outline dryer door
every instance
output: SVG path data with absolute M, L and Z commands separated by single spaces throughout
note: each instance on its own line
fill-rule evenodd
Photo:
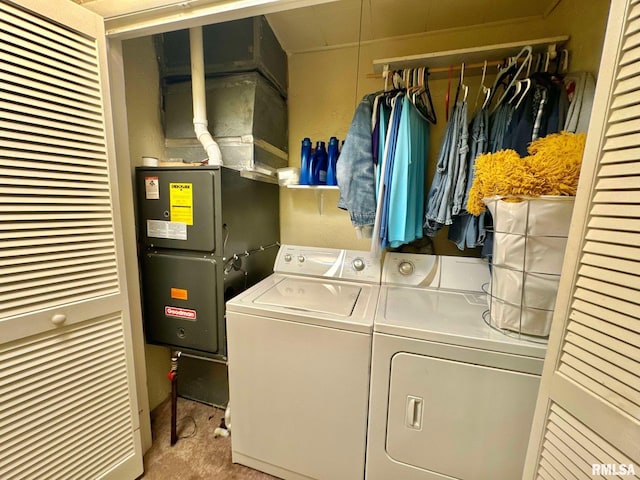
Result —
M 398 353 L 392 358 L 386 445 L 387 453 L 398 462 L 437 474 L 464 480 L 512 480 L 521 477 L 540 377 L 531 374 L 407 353 Z M 435 474 L 433 478 L 443 478 Z

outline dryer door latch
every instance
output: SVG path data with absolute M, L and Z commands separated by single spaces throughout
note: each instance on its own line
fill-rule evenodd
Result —
M 405 425 L 409 428 L 417 430 L 421 430 L 422 426 L 423 399 L 419 397 L 409 395 L 407 396 L 406 411 Z

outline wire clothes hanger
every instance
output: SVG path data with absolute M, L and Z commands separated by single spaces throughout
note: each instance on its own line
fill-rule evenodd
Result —
M 520 59 L 523 58 L 522 62 L 515 72 L 510 82 L 508 83 L 499 99 L 497 101 L 493 111 L 502 103 L 507 96 L 510 90 L 518 81 L 521 73 L 527 65 L 530 65 L 532 58 L 532 46 L 525 46 L 516 56 L 511 59 L 507 67 L 499 72 L 494 83 L 494 90 L 493 94 L 495 94 L 495 90 L 502 80 L 505 75 L 514 69 L 518 64 Z
M 416 109 L 420 116 L 425 120 L 436 125 L 437 121 L 436 114 L 428 84 L 428 72 L 426 67 L 421 67 L 413 70 L 412 75 L 412 84 L 407 89 L 407 97 Z
M 459 98 L 460 93 L 462 90 L 463 94 L 462 102 L 466 101 L 468 94 L 468 90 L 469 88 L 464 82 L 465 63 L 462 63 L 460 72 L 460 76 L 458 86 L 456 90 L 456 94 L 454 103 L 454 107 L 457 103 Z
M 482 72 L 481 83 L 477 93 L 474 105 L 474 109 L 477 108 L 481 91 L 484 97 L 480 108 L 485 109 L 487 105 L 491 93 L 491 89 L 485 85 L 486 75 L 488 65 L 488 61 L 485 59 Z

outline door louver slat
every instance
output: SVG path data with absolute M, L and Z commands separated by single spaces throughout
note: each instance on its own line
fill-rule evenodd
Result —
M 631 21 L 636 19 L 640 17 L 640 5 L 638 5 L 636 1 L 632 1 L 630 4 L 634 6 L 630 9 L 628 17 L 628 21 Z
M 640 176 L 637 175 L 633 176 L 622 176 L 614 179 L 605 177 L 606 178 L 601 177 L 596 186 L 596 190 L 612 190 L 635 189 L 640 185 Z
M 634 105 L 638 103 L 638 97 L 636 92 L 631 92 L 619 95 L 614 98 L 610 108 L 613 110 L 627 106 Z
M 602 191 L 596 193 L 593 200 L 594 204 L 602 203 L 603 204 L 640 204 L 640 191 L 617 191 L 616 192 Z
M 0 266 L 5 266 L 14 265 L 15 262 L 13 257 L 24 256 L 29 256 L 29 261 L 20 264 L 20 267 L 29 268 L 33 265 L 45 264 L 56 266 L 58 261 L 62 259 L 66 260 L 81 257 L 85 258 L 93 256 L 96 258 L 104 258 L 103 255 L 111 255 L 112 244 L 109 240 L 101 242 L 89 241 L 79 245 L 73 243 L 60 245 L 55 245 L 39 246 L 35 248 L 16 248 L 9 250 L 0 251 Z
M 620 228 L 619 222 L 617 222 L 613 219 L 608 217 L 593 217 L 589 222 L 589 227 L 596 229 L 612 230 L 616 230 Z M 640 219 L 627 219 L 625 222 L 625 230 L 627 231 L 640 233 Z
M 621 136 L 607 137 L 603 149 L 607 151 L 623 149 L 636 146 L 636 145 L 640 144 L 640 134 L 630 134 Z
M 611 246 L 603 243 L 588 241 L 584 247 L 585 252 L 608 255 L 619 258 L 631 260 L 635 260 L 639 258 L 640 251 L 636 248 L 621 246 L 617 246 L 614 252 L 612 252 Z
M 48 55 L 43 55 L 41 50 L 37 47 L 33 48 L 31 43 L 15 37 L 1 44 L 0 51 L 4 51 L 8 57 L 22 57 L 21 61 L 28 60 L 24 65 L 49 73 L 53 73 L 54 77 L 66 80 L 73 79 L 72 81 L 82 86 L 83 79 L 91 83 L 95 78 L 90 71 L 62 61 Z
M 617 335 L 623 335 L 623 339 L 629 337 L 629 331 L 640 334 L 640 327 L 637 323 L 634 318 L 629 316 L 624 313 L 612 311 L 597 304 L 578 299 L 573 304 L 573 310 L 571 316 L 572 320 L 588 326 L 592 328 L 606 333 L 609 329 Z M 603 315 L 607 315 L 607 322 L 600 320 Z
M 615 95 L 626 94 L 624 93 L 634 92 L 640 89 L 640 79 L 636 77 L 632 77 L 618 82 L 615 88 L 614 93 Z M 628 45 L 632 47 L 639 45 L 636 43 Z
M 100 129 L 92 129 L 66 123 L 58 123 L 53 121 L 49 118 L 43 118 L 38 115 L 23 115 L 24 111 L 19 113 L 7 111 L 3 118 L 7 120 L 0 122 L 0 129 L 5 129 L 9 130 L 17 128 L 21 126 L 31 134 L 46 138 L 51 136 L 64 135 L 68 140 L 72 140 L 83 143 L 94 143 L 100 145 L 105 133 Z
M 70 82 L 63 78 L 56 78 L 44 68 L 42 69 L 46 73 L 39 73 L 38 66 L 31 63 L 25 60 L 21 60 L 29 69 L 15 63 L 18 59 L 12 56 L 0 53 L 0 62 L 6 65 L 10 65 L 11 73 L 5 73 L 5 82 L 27 87 L 34 92 L 44 90 L 69 99 L 81 102 L 88 108 L 92 107 L 99 108 L 101 104 L 101 99 L 99 95 L 99 91 Z
M 92 125 L 100 129 L 102 125 L 101 119 L 94 110 L 87 109 L 84 103 L 78 102 L 45 92 L 39 92 L 37 99 L 32 97 L 33 91 L 22 86 L 13 84 L 10 91 L 3 91 L 3 99 L 17 106 L 30 107 L 44 114 L 55 112 L 63 113 L 74 117 L 73 123 L 84 121 L 86 125 Z M 6 88 L 0 83 L 0 90 Z M 5 105 L 4 108 L 10 108 Z
M 634 62 L 640 60 L 640 48 L 636 47 L 631 49 L 624 53 L 621 59 L 621 65 L 627 65 Z M 634 26 L 635 32 L 640 32 L 640 20 L 636 20 Z M 626 76 L 633 75 L 633 70 L 628 68 L 627 71 Z M 620 70 L 622 78 L 626 78 L 623 73 L 624 68 Z
M 36 144 L 63 147 L 76 152 L 76 154 L 86 151 L 100 153 L 105 156 L 104 142 L 98 142 L 92 137 L 87 137 L 83 140 L 79 141 L 69 140 L 64 132 L 57 132 L 62 136 L 54 136 L 56 132 L 44 129 L 33 128 L 33 132 L 23 133 L 24 129 L 20 124 L 14 124 L 12 131 L 7 128 L 0 131 L 7 135 L 5 138 L 11 139 L 15 149 L 25 149 L 24 145 L 29 145 Z
M 78 113 L 75 111 L 62 108 L 52 112 L 51 105 L 44 102 L 35 102 L 27 98 L 18 103 L 14 101 L 12 103 L 6 102 L 0 99 L 0 108 L 5 114 L 5 118 L 14 118 L 21 123 L 38 122 L 42 125 L 46 125 L 53 126 L 58 129 L 62 130 L 92 134 L 103 131 L 102 127 L 99 122 L 88 118 L 78 118 L 73 115 L 67 115 L 67 113 Z M 47 105 L 47 109 L 43 109 L 43 104 Z M 38 103 L 41 104 L 38 106 L 34 106 Z M 19 108 L 19 112 L 14 111 Z
M 613 285 L 615 285 L 632 289 L 640 289 L 640 277 L 634 275 L 613 270 L 614 269 L 600 268 L 586 265 L 582 265 L 579 270 L 581 276 L 593 279 L 598 279 Z M 632 301 L 638 301 L 632 299 Z
M 613 123 L 621 122 L 627 120 L 633 119 L 640 118 L 640 104 L 636 103 L 626 107 L 615 110 L 611 113 L 610 121 Z M 640 60 L 640 48 L 637 49 L 638 56 L 638 60 Z M 632 70 L 629 74 L 633 74 Z
M 629 176 L 637 175 L 637 172 L 640 171 L 640 162 L 629 162 L 627 163 L 623 163 L 608 165 L 603 166 L 600 171 L 600 178 L 606 177 Z
M 5 301 L 9 306 L 15 303 L 11 301 L 17 296 L 25 296 L 36 295 L 43 296 L 48 293 L 54 293 L 58 291 L 55 285 L 55 278 L 51 277 L 40 278 L 36 278 L 28 282 L 22 282 L 16 286 L 12 284 L 13 278 L 8 276 L 7 281 L 8 286 L 12 288 L 12 292 L 6 295 L 0 294 L 0 301 Z M 79 267 L 71 274 L 60 274 L 57 281 L 63 281 L 71 288 L 79 288 L 83 287 L 86 281 L 95 281 L 99 280 L 103 283 L 111 282 L 117 284 L 117 275 L 113 270 L 112 265 L 105 268 L 95 268 L 90 271 L 86 271 Z
M 637 161 L 638 158 L 640 158 L 640 147 L 632 147 L 622 150 L 618 150 L 604 153 L 601 158 L 601 164 L 619 163 L 631 161 Z
M 627 35 L 626 34 L 626 38 L 623 44 L 622 50 L 627 51 L 640 45 L 640 34 L 636 33 L 631 33 Z
M 58 130 L 76 139 L 84 139 L 83 135 L 90 136 L 96 136 L 98 139 L 104 135 L 104 131 L 96 125 L 93 129 L 90 124 L 83 123 L 73 117 L 59 115 L 53 112 L 48 112 L 44 117 L 42 111 L 27 107 L 22 107 L 20 112 L 12 111 L 5 107 L 5 102 L 0 101 L 0 108 L 3 112 L 3 118 L 12 122 L 17 125 L 21 124 L 29 127 L 34 126 L 51 130 Z
M 29 150 L 25 151 L 19 150 L 15 150 L 11 151 L 4 149 L 0 146 L 0 158 L 15 161 L 31 161 L 40 165 L 50 163 L 56 166 L 61 164 L 56 155 L 37 152 Z M 86 152 L 82 156 L 76 155 L 65 155 L 63 164 L 71 169 L 76 168 L 76 166 L 89 168 L 93 171 L 99 174 L 104 174 L 104 156 L 99 156 L 98 159 L 88 158 Z
M 595 303 L 599 303 L 602 305 L 606 305 L 607 309 L 630 315 L 636 318 L 640 313 L 640 306 L 602 294 L 597 291 L 590 290 L 586 290 L 582 288 L 576 288 L 575 297 L 586 301 L 592 301 Z
M 640 237 L 637 233 L 631 232 L 613 231 L 593 229 L 588 232 L 587 237 L 590 240 L 630 246 L 640 246 Z
M 640 266 L 634 262 L 621 259 L 587 253 L 582 257 L 582 264 L 603 267 L 622 272 L 636 272 Z
M 8 280 L 14 282 L 23 281 L 46 277 L 53 277 L 50 281 L 54 280 L 57 275 L 73 272 L 79 272 L 89 271 L 97 268 L 106 267 L 112 259 L 107 255 L 102 258 L 94 254 L 91 258 L 89 263 L 84 257 L 67 259 L 57 262 L 50 262 L 48 270 L 44 271 L 40 270 L 37 264 L 31 264 L 25 265 L 19 270 L 12 271 L 8 269 L 3 269 L 0 265 L 0 274 L 7 275 Z
M 621 119 L 616 123 L 612 123 L 607 131 L 607 137 L 610 138 L 633 134 L 637 132 L 637 129 L 634 129 L 632 125 L 627 120 L 632 120 L 637 117 L 630 116 Z M 619 112 L 622 113 L 622 111 Z
M 3 167 L 9 167 L 5 170 L 8 171 L 32 170 L 38 168 L 44 171 L 49 171 L 53 173 L 55 178 L 60 178 L 62 174 L 59 171 L 59 166 L 57 162 L 50 162 L 51 158 L 37 162 L 17 159 L 0 158 Z M 65 167 L 69 175 L 73 175 L 72 179 L 81 180 L 103 182 L 108 182 L 108 178 L 102 169 L 83 165 L 75 165 L 68 162 Z M 82 177 L 76 174 L 84 174 Z

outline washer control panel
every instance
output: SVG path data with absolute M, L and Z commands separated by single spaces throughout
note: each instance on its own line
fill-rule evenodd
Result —
M 380 284 L 381 270 L 380 260 L 372 257 L 369 252 L 362 251 L 283 245 L 280 249 L 274 267 L 275 272 L 331 278 L 345 279 Z

